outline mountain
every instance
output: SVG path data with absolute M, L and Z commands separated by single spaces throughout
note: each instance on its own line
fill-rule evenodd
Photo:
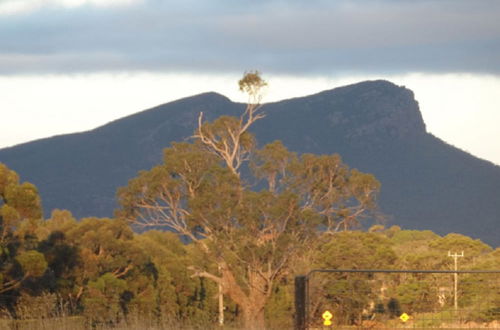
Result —
M 379 201 L 382 211 L 389 216 L 388 225 L 398 225 L 407 229 L 429 229 L 441 234 L 456 232 L 480 239 L 494 246 L 500 245 L 499 221 L 500 217 L 500 167 L 475 157 L 448 144 L 427 132 L 417 103 L 411 90 L 381 80 L 369 81 L 325 91 L 314 95 L 266 104 L 264 109 L 267 116 L 252 126 L 260 145 L 279 139 L 291 150 L 301 153 L 306 152 L 324 154 L 339 153 L 347 164 L 362 171 L 373 173 L 383 183 Z M 163 148 L 169 146 L 170 142 L 188 139 L 195 129 L 199 112 L 203 111 L 205 119 L 212 120 L 222 115 L 239 115 L 245 106 L 216 93 L 206 93 L 166 104 L 120 119 L 88 132 L 52 137 L 0 150 L 0 160 L 21 175 L 22 179 L 33 183 L 39 188 L 47 215 L 54 208 L 70 209 L 76 217 L 93 216 L 111 216 L 116 205 L 115 194 L 117 187 L 124 185 L 142 169 L 148 169 L 161 161 Z

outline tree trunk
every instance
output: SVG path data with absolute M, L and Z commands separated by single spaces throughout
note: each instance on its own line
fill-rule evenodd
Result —
M 265 329 L 264 308 L 269 296 L 268 292 L 266 292 L 264 282 L 259 276 L 254 273 L 249 273 L 250 292 L 245 292 L 237 282 L 234 277 L 232 272 L 226 267 L 222 267 L 224 291 L 234 302 L 238 304 L 242 311 L 243 323 L 244 329 Z
M 251 302 L 245 306 L 240 306 L 242 310 L 243 322 L 243 328 L 246 330 L 258 330 L 265 329 L 264 308 L 252 305 Z

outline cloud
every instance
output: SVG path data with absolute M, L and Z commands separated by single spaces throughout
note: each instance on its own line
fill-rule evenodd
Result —
M 489 0 L 467 1 L 463 0 L 405 1 L 384 0 L 326 1 L 280 1 L 276 0 L 244 2 L 225 0 L 205 2 L 190 0 L 181 1 L 165 0 L 29 0 L 30 12 L 4 15 L 0 21 L 0 74 L 89 72 L 134 70 L 156 72 L 239 72 L 255 68 L 268 72 L 292 74 L 332 74 L 340 72 L 459 72 L 500 73 L 500 2 Z M 19 2 L 7 1 L 2 4 L 13 4 Z
M 5 15 L 19 14 L 36 11 L 41 9 L 54 7 L 71 8 L 75 8 L 84 6 L 108 7 L 130 5 L 138 2 L 140 0 L 0 0 L 0 16 Z

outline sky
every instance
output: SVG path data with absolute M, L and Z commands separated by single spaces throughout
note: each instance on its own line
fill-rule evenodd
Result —
M 237 82 L 246 70 L 259 70 L 269 84 L 264 102 L 312 94 L 344 85 L 370 79 L 386 79 L 413 90 L 429 132 L 461 149 L 500 165 L 500 128 L 500 0 L 251 0 L 0 0 L 0 148 L 50 136 L 89 130 L 130 114 L 179 98 L 210 91 L 221 93 L 236 101 L 246 101 L 237 88 Z

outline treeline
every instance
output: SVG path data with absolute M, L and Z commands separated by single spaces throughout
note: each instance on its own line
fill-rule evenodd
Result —
M 89 324 L 118 324 L 138 321 L 149 324 L 197 326 L 216 325 L 218 318 L 217 284 L 202 277 L 192 277 L 192 266 L 217 271 L 215 265 L 206 260 L 194 244 L 186 244 L 174 233 L 153 230 L 135 234 L 123 220 L 87 218 L 76 221 L 68 210 L 54 210 L 50 219 L 41 220 L 41 207 L 36 188 L 28 183 L 20 184 L 15 173 L 0 163 L 1 233 L 0 311 L 3 319 L 50 318 L 75 315 L 83 316 Z M 500 248 L 495 250 L 480 241 L 456 234 L 441 237 L 429 231 L 403 230 L 397 227 L 373 226 L 368 232 L 354 231 L 339 232 L 313 250 L 303 251 L 287 275 L 274 286 L 272 294 L 265 307 L 266 324 L 271 325 L 291 326 L 293 321 L 293 277 L 317 268 L 346 269 L 453 269 L 453 259 L 448 256 L 448 251 L 464 251 L 464 257 L 460 259 L 460 269 L 496 269 L 500 263 Z M 360 289 L 358 281 L 355 290 L 350 291 L 350 300 L 337 303 L 345 307 L 350 303 L 351 318 L 355 319 L 362 316 L 368 306 L 388 317 L 395 317 L 400 311 L 413 312 L 433 312 L 440 303 L 451 307 L 453 294 L 449 278 L 420 280 L 414 278 L 403 281 L 384 282 L 392 287 L 382 300 L 378 298 L 381 282 L 363 279 L 370 288 L 371 295 Z M 337 294 L 355 284 L 356 278 L 344 279 L 334 277 L 320 278 L 312 286 L 317 298 L 311 305 L 319 311 L 329 304 L 328 297 Z M 469 281 L 465 277 L 459 304 L 471 306 L 490 298 L 491 306 L 498 306 L 499 294 L 487 294 L 480 281 Z M 236 323 L 240 316 L 239 306 L 226 297 L 224 314 L 226 323 Z M 486 322 L 496 315 L 494 310 L 486 309 L 473 315 L 473 319 Z M 437 290 L 439 286 L 449 289 L 440 296 Z M 485 295 L 478 297 L 478 292 Z

